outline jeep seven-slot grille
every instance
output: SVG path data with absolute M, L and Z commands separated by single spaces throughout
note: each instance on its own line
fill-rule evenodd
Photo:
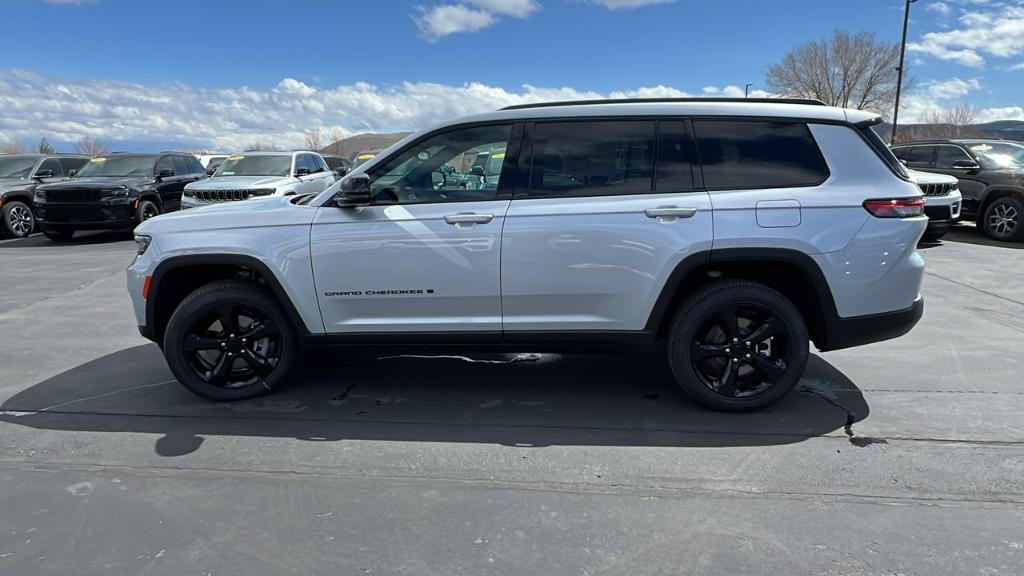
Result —
M 104 194 L 104 190 L 94 189 L 60 189 L 56 190 L 46 190 L 46 200 L 49 202 L 53 201 L 58 202 L 92 202 L 99 201 Z
M 195 190 L 195 198 L 200 201 L 211 202 L 222 202 L 246 200 L 259 191 L 243 189 L 225 189 L 221 190 Z
M 946 183 L 947 184 L 917 184 L 925 196 L 944 196 L 948 195 L 955 185 Z

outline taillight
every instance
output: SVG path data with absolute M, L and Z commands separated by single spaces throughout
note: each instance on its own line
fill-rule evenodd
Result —
M 868 200 L 863 203 L 863 207 L 874 216 L 878 218 L 904 218 L 920 216 L 924 214 L 925 201 L 922 197 L 909 199 L 883 199 Z

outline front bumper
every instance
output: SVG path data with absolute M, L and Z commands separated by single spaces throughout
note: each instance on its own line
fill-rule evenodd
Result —
M 42 202 L 36 204 L 36 214 L 39 224 L 42 228 L 87 230 L 96 229 L 132 229 L 135 224 L 135 211 L 131 200 L 122 200 L 121 201 L 78 203 L 62 203 Z
M 925 214 L 929 217 L 928 232 L 943 232 L 947 231 L 960 220 L 963 202 L 961 193 L 957 190 L 945 196 L 926 196 Z

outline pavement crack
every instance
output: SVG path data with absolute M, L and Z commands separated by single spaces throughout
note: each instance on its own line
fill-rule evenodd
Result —
M 857 436 L 853 430 L 853 424 L 864 417 L 845 406 L 837 396 L 829 391 L 803 384 L 797 390 L 817 397 L 840 410 L 846 414 L 846 421 L 844 427 L 844 432 L 848 439 L 849 443 L 857 447 L 865 447 L 875 444 L 887 444 L 886 439 L 863 436 Z

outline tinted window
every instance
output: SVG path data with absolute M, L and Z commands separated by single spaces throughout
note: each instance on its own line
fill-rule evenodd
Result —
M 975 162 L 964 150 L 957 146 L 939 146 L 936 157 L 935 168 L 941 168 L 952 169 L 954 161 L 962 161 Z
M 80 171 L 83 166 L 89 161 L 84 158 L 61 158 L 60 161 L 64 168 L 65 173 L 70 173 L 71 169 L 72 170 Z
M 457 129 L 430 137 L 412 146 L 396 156 L 387 160 L 373 170 L 371 189 L 375 203 L 379 204 L 490 200 L 495 198 L 500 182 L 507 177 L 510 169 L 504 158 L 511 130 L 511 125 L 492 125 Z M 487 167 L 491 160 L 502 167 L 488 174 Z
M 269 176 L 289 176 L 292 163 L 292 155 L 258 155 L 247 156 L 243 154 L 230 156 L 221 163 L 217 170 L 216 176 L 254 176 L 258 175 Z
M 196 174 L 201 174 L 205 172 L 203 168 L 201 163 L 197 157 L 193 156 L 187 156 L 186 159 L 191 169 L 191 173 Z
M 318 155 L 313 155 L 313 160 L 316 164 L 318 168 L 318 171 L 329 171 L 330 169 L 328 165 L 323 157 Z
M 693 190 L 691 164 L 693 157 L 693 149 L 686 122 L 681 121 L 663 121 L 659 123 L 655 190 L 660 193 Z
M 905 159 L 910 167 L 931 167 L 935 147 L 929 146 L 916 146 L 911 148 Z
M 294 172 L 297 173 L 300 169 L 305 169 L 312 172 L 312 167 L 308 163 L 307 159 L 307 155 L 303 154 L 299 154 L 295 156 L 295 161 Z
M 47 170 L 53 171 L 54 177 L 63 176 L 63 169 L 58 159 L 54 158 L 47 158 L 42 162 L 36 172 Z
M 174 156 L 173 159 L 175 173 L 180 176 L 187 175 L 192 172 L 191 168 L 187 160 L 184 156 Z
M 174 163 L 171 156 L 161 156 L 156 166 L 155 173 L 158 174 L 165 170 L 170 170 L 175 171 Z
M 768 188 L 818 185 L 828 176 L 828 170 L 807 125 L 799 123 L 755 121 L 695 120 L 694 125 L 702 166 L 705 186 L 710 189 Z
M 653 174 L 655 123 L 651 121 L 576 121 L 578 122 L 537 123 L 534 130 L 532 166 L 530 184 L 530 196 L 559 195 L 567 196 L 586 195 L 610 195 L 644 193 L 651 191 Z
M 116 155 L 107 157 L 98 157 L 90 159 L 79 172 L 78 176 L 87 177 L 114 177 L 118 176 L 129 177 L 152 177 L 154 173 L 155 156 Z M 168 168 L 173 169 L 173 164 Z
M 346 159 L 341 157 L 334 156 L 330 157 L 324 158 L 328 167 L 333 170 L 337 170 L 339 168 L 347 168 L 350 163 Z

